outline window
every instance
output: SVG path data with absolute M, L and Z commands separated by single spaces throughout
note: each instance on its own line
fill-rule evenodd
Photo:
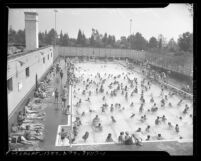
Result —
M 45 56 L 43 59 L 43 63 L 45 63 Z
M 26 74 L 26 77 L 29 77 L 29 68 L 28 66 L 25 70 Z
M 9 92 L 12 91 L 13 91 L 13 83 L 12 78 L 11 78 L 7 80 L 7 88 Z

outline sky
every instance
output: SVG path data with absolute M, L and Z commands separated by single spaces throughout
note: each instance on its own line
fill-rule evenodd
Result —
M 190 14 L 186 5 L 184 4 L 170 4 L 164 8 L 104 8 L 84 8 L 78 9 L 74 8 L 62 9 L 61 8 L 57 9 L 56 18 L 56 29 L 58 34 L 62 30 L 63 33 L 68 33 L 69 37 L 73 38 L 77 38 L 78 30 L 81 29 L 84 33 L 87 38 L 91 36 L 92 28 L 96 29 L 102 34 L 106 33 L 115 36 L 117 41 L 122 35 L 127 37 L 130 33 L 130 25 L 131 23 L 131 33 L 139 32 L 148 40 L 153 36 L 157 38 L 160 33 L 168 40 L 172 38 L 176 41 L 180 35 L 185 32 L 193 32 L 193 18 Z M 49 31 L 50 29 L 55 28 L 55 18 L 54 7 L 49 9 L 9 9 L 8 26 L 15 30 L 24 29 L 25 25 L 24 18 L 24 12 L 29 11 L 34 11 L 38 13 L 39 25 L 39 31 L 44 32 L 45 30 Z M 132 23 L 129 22 L 132 18 Z

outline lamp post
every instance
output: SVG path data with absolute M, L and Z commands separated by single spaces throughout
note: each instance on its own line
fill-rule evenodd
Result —
M 131 29 L 132 23 L 132 19 L 130 19 L 130 36 L 131 34 Z
M 132 19 L 130 19 L 130 49 L 131 47 L 131 31 L 132 23 Z
M 55 10 L 54 9 L 55 15 L 55 47 L 56 45 L 56 36 L 57 38 L 56 29 L 56 13 L 59 11 Z

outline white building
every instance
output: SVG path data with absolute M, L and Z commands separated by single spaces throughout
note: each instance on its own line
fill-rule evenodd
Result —
M 48 71 L 48 70 L 53 64 L 54 57 L 53 52 L 53 46 L 49 46 L 41 48 L 38 48 L 38 22 L 37 20 L 38 14 L 34 12 L 25 12 L 25 30 L 26 51 L 12 55 L 7 56 L 7 89 L 8 95 L 7 93 L 8 105 L 8 119 L 10 119 L 16 111 L 20 108 L 22 104 L 27 98 L 31 92 L 35 89 L 36 81 L 42 79 L 44 75 L 45 76 Z

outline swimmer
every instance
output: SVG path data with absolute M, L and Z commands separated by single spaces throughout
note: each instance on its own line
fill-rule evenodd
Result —
M 172 122 L 168 122 L 168 126 L 171 130 L 173 128 L 172 124 L 170 123 Z
M 160 133 L 157 135 L 157 140 L 162 140 L 163 138 Z
M 142 103 L 139 109 L 139 113 L 142 113 L 143 111 L 143 105 Z
M 111 115 L 112 122 L 115 123 L 116 121 L 114 117 L 112 116 Z
M 176 132 L 179 133 L 179 128 L 178 124 L 176 124 L 175 129 Z
M 130 107 L 133 107 L 134 105 L 133 101 L 130 105 Z
M 81 104 L 82 100 L 80 98 L 79 100 L 79 104 Z
M 102 108 L 102 113 L 106 112 L 105 111 L 105 108 L 103 106 Z
M 181 99 L 178 103 L 177 105 L 180 106 L 183 100 Z
M 135 116 L 134 112 L 130 117 L 131 118 L 133 118 Z
M 113 103 L 110 108 L 110 112 L 113 112 L 114 110 Z
M 120 136 L 118 138 L 118 142 L 121 144 L 123 144 L 125 140 L 124 136 L 124 132 L 120 132 Z
M 150 125 L 148 125 L 145 130 L 146 132 L 150 132 Z
M 147 138 L 144 140 L 149 141 L 150 139 L 150 135 L 147 135 Z
M 141 132 L 141 128 L 139 128 L 135 131 L 137 132 Z
M 155 102 L 154 101 L 153 96 L 150 100 L 151 103 Z
M 102 131 L 102 126 L 100 122 L 97 127 L 99 130 L 100 131 Z
M 86 132 L 85 133 L 82 138 L 84 141 L 85 143 L 86 141 L 87 140 L 89 136 L 89 132 L 88 131 Z
M 184 110 L 183 113 L 183 114 L 187 114 L 187 113 L 189 109 L 190 108 L 186 105 Z
M 143 124 L 144 120 L 144 117 L 142 115 L 140 120 Z
M 160 123 L 159 118 L 159 116 L 157 116 L 157 119 L 155 121 L 155 125 L 158 125 Z
M 91 113 L 96 111 L 95 110 L 89 109 L 90 114 Z
M 165 122 L 167 119 L 164 114 L 162 117 L 162 121 Z
M 89 96 L 91 96 L 91 91 L 89 91 Z
M 172 107 L 172 105 L 170 101 L 168 105 L 170 106 L 168 107 Z
M 90 102 L 90 98 L 88 96 L 88 99 L 86 101 Z

